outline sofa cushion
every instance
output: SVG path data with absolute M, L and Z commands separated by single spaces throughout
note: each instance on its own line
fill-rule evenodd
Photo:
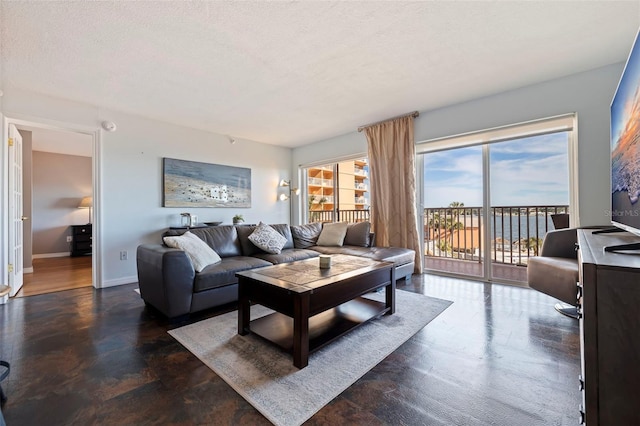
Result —
M 349 224 L 346 222 L 339 222 L 335 223 L 324 223 L 320 234 L 317 241 L 317 246 L 342 246 L 346 235 L 347 228 Z
M 240 241 L 235 226 L 229 225 L 225 225 L 219 226 L 197 228 L 193 228 L 188 231 L 199 237 L 217 252 L 222 257 L 238 256 L 242 255 Z M 164 235 L 180 235 L 185 232 L 183 230 L 168 230 Z
M 237 283 L 237 278 L 234 273 L 263 266 L 269 266 L 272 264 L 264 260 L 252 257 L 236 256 L 232 257 L 223 258 L 221 262 L 216 264 L 207 266 L 200 273 L 196 274 L 194 282 L 194 292 L 198 292 L 212 289 L 232 284 Z
M 401 265 L 415 261 L 415 251 L 411 249 L 398 247 L 372 247 L 364 249 L 367 251 L 360 255 L 364 257 L 380 261 L 392 262 L 397 265 Z
M 400 265 L 412 262 L 415 260 L 415 251 L 407 248 L 389 247 L 361 247 L 353 246 L 331 247 L 315 246 L 311 249 L 323 254 L 343 254 L 363 257 L 375 260 L 382 261 L 392 262 L 396 265 Z
M 281 248 L 283 249 L 281 250 L 294 248 L 294 244 L 292 234 L 290 229 L 290 225 L 286 224 L 275 224 L 270 226 L 277 231 L 286 238 L 286 242 L 284 246 Z
M 287 241 L 285 237 L 270 226 L 261 222 L 249 236 L 247 237 L 254 245 L 268 253 L 275 254 L 279 254 Z
M 293 237 L 294 247 L 301 249 L 306 249 L 316 245 L 317 244 L 317 240 L 322 230 L 322 223 L 318 222 L 301 225 L 292 225 L 290 228 Z
M 253 244 L 248 238 L 256 229 L 256 225 L 240 225 L 236 227 L 242 251 L 243 256 L 251 256 L 260 253 L 266 253 L 266 252 Z M 287 239 L 287 240 L 282 249 L 292 248 L 294 247 L 293 240 L 289 226 L 286 224 L 269 225 Z
M 163 238 L 163 240 L 169 247 L 181 249 L 185 252 L 191 261 L 196 272 L 200 272 L 208 265 L 220 262 L 221 260 L 220 256 L 208 245 L 200 238 L 188 231 L 180 236 L 168 236 Z
M 347 228 L 346 233 L 344 240 L 343 245 L 348 245 L 366 247 L 370 246 L 370 222 L 360 222 L 358 223 L 353 223 L 349 224 Z
M 285 263 L 316 257 L 320 255 L 317 251 L 305 249 L 295 249 L 288 249 L 282 250 L 281 254 L 273 254 L 263 253 L 255 254 L 254 256 L 261 259 L 265 260 L 273 264 Z

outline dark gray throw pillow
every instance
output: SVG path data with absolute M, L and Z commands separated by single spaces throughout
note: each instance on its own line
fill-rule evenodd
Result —
M 347 229 L 345 238 L 344 239 L 343 245 L 348 245 L 365 247 L 369 247 L 370 222 L 360 222 L 358 223 L 350 224 Z
M 294 248 L 300 248 L 304 249 L 309 248 L 316 245 L 319 236 L 322 230 L 322 224 L 318 222 L 302 225 L 295 225 L 291 226 L 291 231 L 294 243 Z

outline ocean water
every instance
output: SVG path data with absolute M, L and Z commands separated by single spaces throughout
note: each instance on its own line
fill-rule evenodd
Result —
M 521 238 L 527 238 L 536 237 L 536 232 L 539 239 L 543 239 L 547 232 L 555 229 L 550 215 L 528 216 L 505 216 L 495 215 L 495 231 L 494 230 L 494 221 L 492 216 L 490 219 L 491 230 L 494 231 L 496 237 L 504 238 L 514 242 Z
M 504 238 L 512 242 L 514 242 L 522 238 L 529 238 L 536 237 L 543 239 L 547 232 L 555 229 L 550 215 L 532 215 L 528 216 L 506 215 L 501 215 L 489 216 L 489 223 L 493 238 Z M 478 227 L 481 217 L 467 215 L 466 218 L 462 216 L 457 220 L 462 223 L 466 223 L 466 226 L 471 226 Z

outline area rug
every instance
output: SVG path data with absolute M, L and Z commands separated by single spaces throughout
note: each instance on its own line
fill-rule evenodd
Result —
M 403 291 L 396 290 L 396 313 L 366 323 L 309 356 L 309 366 L 300 370 L 292 365 L 292 356 L 256 336 L 251 335 L 237 336 L 237 311 L 228 313 L 169 331 L 171 335 L 209 367 L 270 421 L 279 426 L 300 425 L 366 373 L 446 309 L 452 302 Z M 273 311 L 257 305 L 251 307 L 251 319 L 259 318 Z M 367 296 L 382 301 L 385 293 L 375 293 Z

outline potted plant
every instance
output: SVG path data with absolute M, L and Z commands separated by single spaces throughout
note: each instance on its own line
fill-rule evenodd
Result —
M 233 216 L 233 224 L 239 224 L 244 222 L 244 220 L 243 215 L 239 214 L 235 214 L 237 215 Z

